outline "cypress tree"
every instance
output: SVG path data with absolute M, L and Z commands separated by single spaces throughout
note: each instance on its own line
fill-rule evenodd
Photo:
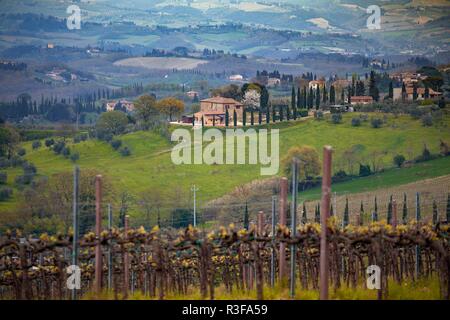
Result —
M 415 82 L 413 85 L 413 100 L 416 101 L 418 97 L 417 86 Z
M 359 225 L 362 226 L 364 221 L 363 222 L 364 216 L 364 208 L 363 203 L 361 200 L 360 210 Z
M 192 119 L 192 125 L 194 128 L 195 124 L 195 117 L 193 114 Z
M 330 104 L 335 104 L 336 99 L 334 98 L 336 98 L 335 94 L 335 90 L 334 85 L 331 85 L 330 88 Z
M 260 126 L 262 123 L 262 113 L 260 108 L 258 111 L 258 122 Z
M 317 86 L 316 91 L 316 102 L 315 107 L 316 105 L 316 110 L 318 110 L 320 106 L 321 99 L 320 94 L 320 86 Z
M 290 109 L 288 105 L 286 107 L 286 118 L 288 122 L 291 118 Z
M 407 224 L 408 217 L 407 200 L 407 196 L 405 192 L 404 194 L 403 207 L 402 212 L 402 216 L 403 224 Z
M 279 121 L 282 122 L 284 120 L 283 107 L 281 104 L 279 107 Z
M 446 213 L 446 219 L 447 223 L 450 223 L 450 194 L 449 192 L 447 200 Z
M 292 87 L 291 98 L 291 107 L 294 108 L 295 108 L 296 104 L 296 94 L 294 86 Z
M 437 205 L 435 200 L 433 200 L 433 224 L 437 224 L 439 220 L 438 214 L 438 210 Z
M 346 202 L 343 218 L 343 228 L 345 228 L 349 223 L 349 209 L 348 198 L 346 198 Z
M 255 125 L 254 124 L 254 111 L 255 110 L 251 109 L 251 120 L 250 118 L 251 122 L 251 126 Z
M 326 104 L 328 100 L 328 93 L 326 87 L 326 85 L 324 85 L 323 90 L 323 95 L 322 99 L 323 103 L 325 103 Z
M 302 224 L 306 224 L 307 222 L 307 217 L 305 203 L 303 203 L 302 218 Z
M 272 120 L 275 124 L 276 118 L 276 111 L 274 106 L 272 106 Z
M 246 125 L 246 110 L 244 107 L 243 113 L 243 117 L 242 121 L 244 128 Z
M 302 97 L 303 97 L 302 109 L 303 108 L 307 108 L 307 93 L 306 86 L 304 86 L 303 93 Z
M 389 93 L 388 95 L 390 99 L 393 99 L 393 85 L 392 80 L 389 85 Z
M 405 84 L 403 81 L 402 86 L 402 100 L 405 101 L 407 97 L 407 93 Z
M 203 115 L 201 121 L 202 125 L 202 129 L 204 126 L 204 119 Z
M 237 127 L 237 114 L 235 109 L 233 112 L 233 119 L 234 127 Z
M 225 116 L 225 126 L 228 127 L 229 125 L 229 113 L 228 109 L 226 109 Z
M 266 123 L 269 124 L 270 122 L 270 110 L 269 105 L 266 110 Z M 272 110 L 273 108 L 270 104 L 270 107 L 272 107 Z
M 244 215 L 244 219 L 243 223 L 244 225 L 244 229 L 248 230 L 249 228 L 249 219 L 248 206 L 246 201 L 245 206 Z
M 300 87 L 298 87 L 297 92 L 297 106 L 295 106 L 299 109 L 303 108 L 302 107 L 303 102 L 303 98 L 302 96 Z
M 314 93 L 312 87 L 309 89 L 308 102 L 308 109 L 312 109 L 314 106 Z
M 393 196 L 391 194 L 390 199 L 388 204 L 387 213 L 387 222 L 388 224 L 392 224 L 392 218 L 393 202 L 392 204 L 393 200 Z
M 213 128 L 215 125 L 215 116 L 213 114 Z

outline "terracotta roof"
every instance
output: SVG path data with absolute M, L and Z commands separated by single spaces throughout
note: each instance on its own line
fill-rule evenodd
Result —
M 373 101 L 373 100 L 372 96 L 352 96 L 351 99 L 352 102 L 357 101 Z
M 425 88 L 419 87 L 417 89 L 417 93 L 420 95 L 424 95 L 425 93 Z M 432 95 L 439 95 L 442 93 L 434 91 L 433 89 L 429 88 L 429 94 Z M 413 87 L 407 87 L 406 90 L 407 94 L 413 94 Z
M 195 115 L 225 115 L 225 112 L 217 111 L 202 111 L 195 113 Z
M 241 103 L 231 98 L 218 97 L 214 97 L 212 98 L 201 100 L 201 102 L 207 102 L 225 104 L 236 104 L 241 105 Z

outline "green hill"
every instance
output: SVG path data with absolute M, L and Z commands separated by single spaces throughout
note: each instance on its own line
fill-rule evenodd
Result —
M 199 189 L 199 201 L 207 201 L 226 194 L 239 185 L 261 178 L 259 165 L 174 165 L 170 159 L 171 141 L 155 133 L 141 131 L 120 136 L 124 146 L 128 146 L 133 153 L 128 157 L 123 157 L 107 143 L 95 140 L 90 140 L 76 144 L 69 143 L 71 151 L 80 153 L 80 158 L 77 162 L 81 169 L 94 169 L 107 177 L 112 183 L 117 195 L 126 190 L 136 197 L 147 190 L 158 189 L 166 200 L 175 199 L 180 191 L 188 193 L 194 183 Z M 440 139 L 450 142 L 449 117 L 431 127 L 423 127 L 419 120 L 413 120 L 408 116 L 395 116 L 389 115 L 383 127 L 378 129 L 371 128 L 370 121 L 365 122 L 359 127 L 351 127 L 351 118 L 358 114 L 345 114 L 341 124 L 332 124 L 328 118 L 324 120 L 305 119 L 295 122 L 274 124 L 270 127 L 280 129 L 280 159 L 290 147 L 304 144 L 314 146 L 321 153 L 322 146 L 328 144 L 334 146 L 334 169 L 348 169 L 348 162 L 342 155 L 351 149 L 355 157 L 351 162 L 355 165 L 354 170 L 358 169 L 358 163 L 371 164 L 374 160 L 385 167 L 392 167 L 392 157 L 397 154 L 404 154 L 407 160 L 420 154 L 425 143 L 432 153 L 438 153 Z M 33 151 L 30 142 L 24 145 L 27 150 L 25 158 L 37 166 L 39 175 L 51 176 L 57 173 L 71 171 L 73 167 L 72 162 L 44 147 Z M 17 189 L 12 200 L 0 204 L 0 212 L 14 208 L 22 199 Z M 449 166 L 439 163 L 433 177 L 450 173 Z M 14 177 L 23 171 L 18 169 L 9 169 L 8 184 L 13 185 Z M 396 182 L 396 173 L 388 180 L 390 184 Z M 373 116 L 382 117 L 383 115 L 370 114 L 369 118 Z M 422 176 L 418 175 L 416 180 L 420 180 Z M 279 176 L 283 175 L 280 167 Z

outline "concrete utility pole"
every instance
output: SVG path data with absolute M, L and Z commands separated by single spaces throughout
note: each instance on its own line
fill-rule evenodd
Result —
M 200 190 L 194 185 L 193 186 L 191 189 L 191 191 L 193 191 L 194 198 L 193 207 L 193 226 L 196 227 L 197 225 L 196 207 L 196 191 Z
M 79 179 L 80 171 L 78 166 L 75 166 L 74 170 L 73 199 L 73 232 L 72 255 L 72 265 L 78 265 L 78 246 L 79 224 L 79 218 L 78 220 L 79 212 L 79 203 L 78 205 L 79 197 Z M 73 288 L 71 293 L 72 295 L 72 300 L 77 300 L 77 295 L 76 288 Z

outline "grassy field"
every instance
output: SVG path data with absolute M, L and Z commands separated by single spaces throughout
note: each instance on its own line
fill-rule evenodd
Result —
M 131 149 L 132 155 L 125 159 L 107 143 L 95 140 L 91 140 L 77 144 L 69 144 L 72 152 L 77 152 L 81 155 L 77 163 L 81 169 L 93 169 L 107 177 L 113 184 L 117 195 L 126 190 L 137 197 L 144 192 L 159 190 L 168 203 L 179 200 L 181 192 L 189 194 L 191 186 L 195 184 L 199 189 L 198 198 L 200 202 L 210 200 L 228 193 L 237 186 L 261 178 L 259 165 L 174 165 L 170 159 L 171 142 L 161 136 L 151 132 L 137 132 L 120 136 L 124 145 Z M 409 116 L 389 117 L 383 128 L 373 130 L 368 122 L 364 122 L 361 127 L 352 127 L 350 123 L 355 114 L 345 114 L 342 124 L 335 125 L 326 120 L 301 119 L 301 121 L 272 125 L 272 128 L 280 128 L 280 159 L 291 146 L 310 145 L 316 147 L 321 157 L 321 147 L 326 144 L 332 145 L 335 150 L 335 170 L 346 165 L 341 161 L 343 152 L 352 148 L 357 156 L 357 162 L 370 163 L 372 153 L 380 151 L 379 162 L 386 167 L 392 167 L 392 157 L 399 153 L 404 154 L 407 158 L 416 156 L 421 153 L 424 142 L 434 154 L 439 150 L 439 139 L 450 141 L 449 120 L 447 116 L 441 124 L 424 128 L 419 120 L 412 120 Z M 350 192 L 356 192 L 400 184 L 435 176 L 449 174 L 448 158 L 422 164 L 409 169 L 395 170 L 388 170 L 381 174 L 334 186 L 335 190 L 344 190 Z M 39 175 L 51 176 L 58 173 L 72 171 L 74 163 L 60 155 L 56 155 L 45 147 L 32 151 L 30 142 L 23 146 L 28 150 L 25 158 L 36 165 Z M 0 211 L 6 211 L 15 207 L 18 202 L 22 200 L 16 189 L 15 196 L 9 201 L 0 203 Z M 9 185 L 14 186 L 13 182 L 16 175 L 21 174 L 21 169 L 7 170 Z M 302 197 L 315 198 L 318 190 L 312 190 L 302 194 Z M 280 167 L 279 176 L 284 175 Z
M 175 69 L 194 69 L 202 64 L 206 63 L 208 62 L 203 60 L 197 59 L 188 58 L 156 57 L 141 57 L 137 58 L 129 58 L 121 60 L 114 62 L 114 65 L 120 66 L 133 67 L 140 67 L 150 69 L 166 69 L 170 70 Z

